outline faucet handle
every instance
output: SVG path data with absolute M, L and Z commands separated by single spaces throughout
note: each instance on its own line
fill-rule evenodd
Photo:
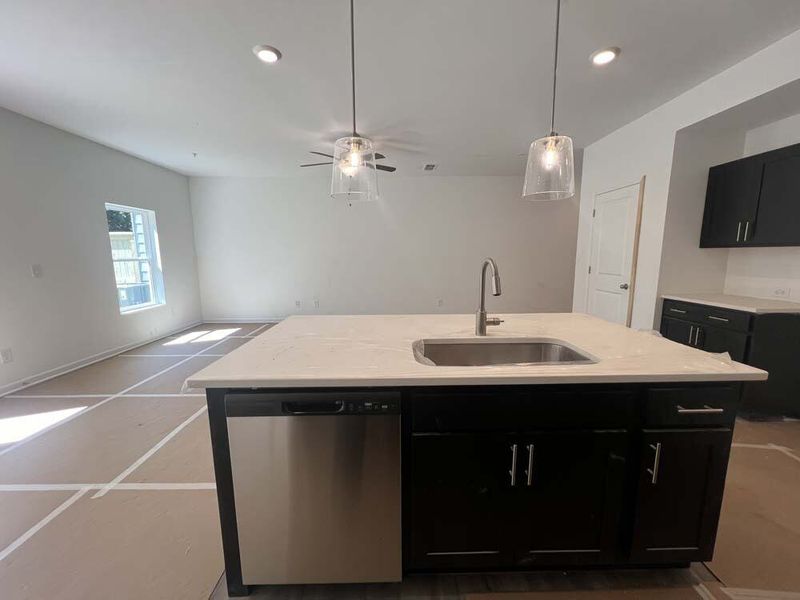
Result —
M 486 325 L 488 326 L 490 325 L 495 326 L 499 325 L 504 322 L 504 320 L 496 317 L 487 317 L 486 321 Z

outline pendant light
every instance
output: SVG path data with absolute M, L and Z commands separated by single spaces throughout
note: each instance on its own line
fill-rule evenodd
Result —
M 352 135 L 337 139 L 334 148 L 330 197 L 346 199 L 350 203 L 357 201 L 371 201 L 377 199 L 378 194 L 374 147 L 372 141 L 358 135 L 356 125 L 355 51 L 354 34 L 354 13 L 353 0 L 350 0 L 351 81 L 352 103 Z
M 574 169 L 572 140 L 569 136 L 559 135 L 555 132 L 556 83 L 561 0 L 557 0 L 554 53 L 553 86 L 550 132 L 548 136 L 535 140 L 530 146 L 527 162 L 523 193 L 523 197 L 532 200 L 557 200 L 569 198 L 574 195 Z

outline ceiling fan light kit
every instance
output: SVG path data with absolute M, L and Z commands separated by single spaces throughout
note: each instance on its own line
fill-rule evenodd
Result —
M 572 138 L 557 134 L 554 130 L 556 98 L 556 80 L 558 60 L 558 48 L 560 17 L 560 0 L 557 0 L 554 52 L 553 85 L 551 116 L 551 129 L 549 135 L 536 140 L 530 145 L 523 189 L 523 197 L 530 200 L 539 201 L 565 199 L 574 196 L 574 163 Z

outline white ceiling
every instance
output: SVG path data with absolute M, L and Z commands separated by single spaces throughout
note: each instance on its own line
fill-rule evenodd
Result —
M 187 174 L 248 176 L 324 174 L 324 168 L 299 170 L 301 162 L 316 162 L 307 150 L 329 151 L 332 141 L 350 128 L 348 0 L 0 0 L 0 105 L 20 113 Z M 437 162 L 439 174 L 522 174 L 528 143 L 548 131 L 554 0 L 356 0 L 356 28 L 359 132 L 372 138 L 402 174 L 417 174 L 425 162 Z M 557 129 L 572 136 L 580 148 L 800 27 L 800 0 L 563 0 Z M 600 70 L 587 61 L 592 51 L 612 44 L 623 48 L 619 60 Z M 261 42 L 279 47 L 285 58 L 268 67 L 255 59 L 250 49 Z

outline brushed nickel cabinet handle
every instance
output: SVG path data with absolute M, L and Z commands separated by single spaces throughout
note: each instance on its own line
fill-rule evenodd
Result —
M 701 329 L 699 326 L 697 326 L 695 331 L 695 335 L 694 346 L 698 346 L 699 336 Z
M 527 481 L 526 482 L 527 486 L 530 487 L 533 481 L 533 471 L 534 449 L 534 445 L 530 443 L 527 447 L 528 453 L 528 457 L 527 468 L 525 472 Z
M 715 316 L 709 315 L 706 317 L 709 319 L 723 322 L 728 323 L 730 322 L 729 319 Z
M 744 234 L 743 241 L 749 241 L 747 240 L 748 236 L 749 226 L 750 222 L 746 220 L 745 225 L 745 229 Z
M 652 468 L 648 468 L 647 471 L 651 476 L 651 484 L 656 486 L 657 482 L 660 462 L 661 448 L 661 443 L 659 442 L 654 445 L 650 443 L 650 448 L 655 451 L 653 464 Z
M 678 414 L 717 414 L 724 413 L 725 408 L 712 407 L 706 404 L 703 408 L 685 408 L 680 405 L 675 406 Z
M 692 345 L 692 338 L 694 327 L 695 326 L 690 325 L 690 327 L 688 340 L 687 344 Z
M 740 241 L 741 229 L 741 221 L 739 221 L 737 227 L 737 232 L 736 241 L 738 242 Z
M 512 456 L 512 460 L 511 469 L 509 470 L 510 478 L 510 484 L 512 487 L 516 485 L 516 470 L 517 458 L 518 446 L 516 443 L 511 446 Z
M 673 312 L 681 314 L 685 314 L 688 312 L 685 310 L 683 310 L 675 308 L 669 308 L 670 311 Z

